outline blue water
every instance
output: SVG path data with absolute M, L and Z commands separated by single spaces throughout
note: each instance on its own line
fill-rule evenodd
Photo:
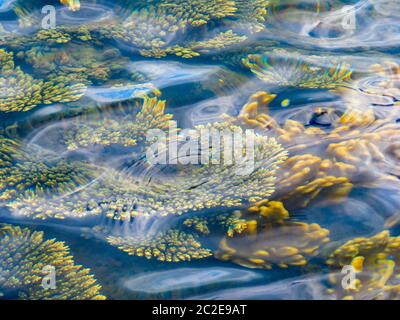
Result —
M 157 2 L 135 1 L 80 0 L 80 10 L 74 11 L 56 1 L 0 1 L 0 49 L 14 53 L 14 63 L 27 75 L 45 82 L 59 74 L 83 74 L 85 89 L 80 97 L 71 101 L 40 102 L 29 111 L 0 112 L 0 131 L 29 146 L 40 146 L 54 156 L 69 161 L 85 161 L 107 170 L 112 169 L 128 176 L 143 156 L 143 150 L 136 146 L 80 146 L 74 151 L 63 146 L 63 136 L 77 119 L 84 124 L 94 113 L 94 119 L 100 123 L 102 118 L 119 120 L 129 117 L 132 107 L 145 94 L 166 101 L 166 113 L 172 114 L 179 128 L 188 128 L 220 121 L 224 114 L 236 117 L 251 95 L 262 90 L 277 96 L 268 107 L 269 115 L 282 127 L 287 120 L 296 121 L 308 128 L 318 128 L 328 133 L 335 129 L 332 123 L 340 117 L 350 105 L 356 104 L 361 115 L 372 111 L 380 123 L 361 125 L 354 139 L 361 139 L 365 133 L 373 133 L 386 124 L 400 122 L 400 68 L 387 69 L 384 75 L 370 71 L 372 65 L 390 62 L 400 64 L 400 2 L 387 0 L 329 1 L 305 0 L 274 0 L 267 8 L 267 21 L 253 23 L 249 18 L 226 17 L 222 22 L 215 17 L 199 28 L 188 26 L 176 32 L 167 31 L 163 39 L 166 43 L 163 49 L 204 41 L 228 30 L 235 30 L 238 36 L 248 38 L 235 44 L 209 49 L 198 49 L 199 55 L 190 58 L 170 53 L 157 56 L 144 44 L 122 38 L 104 36 L 112 26 L 124 25 L 132 13 Z M 399 185 L 400 166 L 399 134 L 376 144 L 385 157 L 377 162 L 355 148 L 352 152 L 364 160 L 355 165 L 361 171 L 348 176 L 354 188 L 340 201 L 334 201 L 329 193 L 320 195 L 317 200 L 303 206 L 287 204 L 292 221 L 318 224 L 330 231 L 330 243 L 315 257 L 311 257 L 306 266 L 282 268 L 274 265 L 272 269 L 250 268 L 231 261 L 221 261 L 214 257 L 220 242 L 226 235 L 219 227 L 211 228 L 210 236 L 200 235 L 198 240 L 213 253 L 208 258 L 177 263 L 170 263 L 130 255 L 108 244 L 104 235 L 96 232 L 95 226 L 106 226 L 109 234 L 125 237 L 147 234 L 154 235 L 157 224 L 135 227 L 108 220 L 105 215 L 63 219 L 34 219 L 2 202 L 0 222 L 42 231 L 46 238 L 65 242 L 70 249 L 76 263 L 88 268 L 102 287 L 101 293 L 111 299 L 328 299 L 326 292 L 329 269 L 325 262 L 330 250 L 355 237 L 370 237 L 386 229 L 394 237 L 400 235 L 398 206 L 400 202 Z M 350 93 L 339 95 L 330 88 L 306 87 L 302 85 L 264 81 L 241 62 L 251 54 L 261 55 L 269 52 L 269 61 L 277 61 L 285 55 L 300 61 L 313 61 L 314 66 L 330 68 L 333 60 L 349 63 L 352 76 Z M 56 30 L 74 33 L 73 39 L 63 43 L 33 40 L 42 27 L 42 7 L 48 4 L 54 5 Z M 326 154 L 317 137 L 305 138 L 299 134 L 298 140 L 294 139 L 289 143 L 289 156 L 309 153 L 324 158 Z M 232 208 L 214 207 L 200 212 L 204 216 L 216 216 L 240 210 L 245 213 L 249 203 Z M 190 234 L 180 223 L 181 219 L 198 214 L 191 211 L 177 217 L 173 215 L 161 218 L 158 225 L 167 226 L 175 224 Z M 78 27 L 88 27 L 92 39 L 82 40 L 76 34 Z M 93 185 L 99 177 L 92 177 L 92 181 L 77 186 L 71 193 Z M 317 108 L 330 109 L 325 118 L 316 115 Z M 298 153 L 294 151 L 296 144 L 306 144 L 306 149 Z M 275 190 L 272 201 L 277 194 L 284 198 L 286 188 Z M 2 90 L 17 88 L 15 84 L 5 84 Z M 290 70 L 281 69 L 283 78 L 290 76 Z M 6 98 L 17 99 L 13 94 L 6 93 Z M 0 80 L 8 76 L 0 73 Z M 218 192 L 210 187 L 209 193 Z M 26 10 L 22 15 L 18 8 Z M 4 97 L 0 91 L 0 103 Z M 60 196 L 69 198 L 70 193 Z

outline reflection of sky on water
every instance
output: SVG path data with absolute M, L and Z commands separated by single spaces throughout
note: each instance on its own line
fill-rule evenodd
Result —
M 322 282 L 326 280 L 326 276 L 317 274 L 315 275 L 310 275 L 306 277 L 302 277 L 280 281 L 271 284 L 263 285 L 245 286 L 240 288 L 230 289 L 224 289 L 217 291 L 200 295 L 190 296 L 189 299 L 220 300 L 308 300 L 317 299 L 317 300 L 326 298 L 324 292 L 326 289 Z
M 198 289 L 202 287 L 214 284 L 218 284 L 222 285 L 234 282 L 235 284 L 239 284 L 243 282 L 248 282 L 262 277 L 254 271 L 231 268 L 215 267 L 210 268 L 181 268 L 174 270 L 155 272 L 151 272 L 129 278 L 123 280 L 125 286 L 128 290 L 132 291 L 148 293 L 160 293 L 191 288 Z

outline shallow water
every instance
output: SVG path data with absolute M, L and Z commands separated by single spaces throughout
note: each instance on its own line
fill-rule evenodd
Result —
M 100 293 L 110 299 L 338 299 L 354 294 L 356 299 L 399 298 L 396 294 L 383 296 L 384 288 L 371 279 L 380 273 L 386 287 L 398 285 L 400 247 L 394 249 L 383 258 L 396 264 L 387 277 L 375 268 L 376 254 L 384 252 L 384 244 L 352 255 L 366 257 L 364 269 L 357 271 L 366 286 L 357 294 L 334 285 L 329 281 L 334 275 L 340 279 L 343 265 L 355 265 L 354 259 L 335 266 L 326 264 L 336 248 L 357 237 L 371 237 L 387 229 L 393 239 L 400 233 L 399 191 L 400 137 L 397 125 L 400 119 L 400 1 L 378 0 L 341 1 L 294 0 L 272 1 L 259 12 L 262 1 L 237 1 L 236 8 L 222 13 L 209 13 L 196 22 L 168 8 L 178 8 L 186 2 L 172 0 L 136 1 L 81 0 L 80 9 L 75 11 L 54 1 L 17 1 L 0 1 L 0 122 L 2 135 L 18 142 L 26 156 L 16 156 L 8 163 L 6 147 L 1 146 L 0 223 L 44 232 L 44 238 L 65 241 L 76 263 L 88 268 L 101 287 Z M 144 131 L 148 129 L 147 117 L 137 120 L 144 96 L 167 102 L 164 113 L 182 129 L 224 121 L 255 132 L 257 136 L 275 138 L 288 155 L 274 172 L 272 186 L 266 184 L 253 190 L 264 167 L 270 170 L 267 159 L 261 159 L 254 175 L 244 176 L 209 170 L 197 180 L 196 166 L 189 170 L 169 164 L 160 167 L 147 164 Z M 192 235 L 209 253 L 202 259 L 191 258 L 180 262 L 159 261 L 155 252 L 130 255 L 109 240 L 131 241 L 125 251 L 164 237 L 170 229 Z M 8 268 L 19 268 L 15 251 L 10 262 L 0 255 L 0 292 L 6 300 L 17 298 L 30 285 L 10 286 L 3 280 L 10 276 Z M 290 216 L 278 221 L 262 215 L 260 199 L 282 203 Z M 173 247 L 172 258 L 179 252 L 186 254 L 189 240 L 185 238 L 179 242 L 158 244 L 158 252 Z M 186 219 L 197 218 L 208 220 L 208 233 L 190 226 Z M 237 225 L 216 224 L 216 217 L 234 217 L 246 226 L 243 232 Z M 54 22 L 58 34 L 41 33 L 44 25 Z M 0 242 L 0 250 L 5 258 L 9 248 L 7 242 Z M 6 66 L 5 52 L 12 53 L 13 66 Z M 235 38 L 217 38 L 229 30 L 233 30 Z M 328 236 L 315 236 L 321 229 L 330 231 Z M 295 247 L 296 253 L 285 255 L 283 251 Z M 201 10 L 201 0 L 189 10 Z M 294 231 L 298 223 L 309 231 Z M 319 224 L 317 232 L 308 229 L 312 224 Z M 265 97 L 276 96 L 266 103 L 258 97 Z M 306 156 L 296 165 L 289 161 Z M 44 5 L 51 5 L 50 11 L 41 12 Z M 227 198 L 237 200 L 235 204 L 222 201 Z M 252 203 L 259 191 L 265 194 Z M 224 240 L 232 247 L 224 251 Z M 255 220 L 257 224 L 255 232 L 250 226 Z M 306 263 L 298 263 L 298 253 Z M 68 164 L 60 169 L 60 162 Z

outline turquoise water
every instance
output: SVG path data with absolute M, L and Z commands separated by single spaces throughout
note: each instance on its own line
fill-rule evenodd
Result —
M 76 265 L 88 268 L 100 287 L 99 293 L 110 299 L 339 299 L 351 296 L 357 299 L 398 299 L 400 247 L 396 243 L 399 232 L 399 178 L 400 150 L 398 125 L 400 110 L 400 2 L 381 0 L 337 1 L 297 0 L 207 1 L 197 0 L 107 1 L 83 0 L 64 5 L 56 1 L 0 1 L 0 131 L 2 140 L 0 154 L 0 226 L 43 232 L 43 238 L 65 242 Z M 250 176 L 237 174 L 235 170 L 197 165 L 151 165 L 146 160 L 146 132 L 153 128 L 163 129 L 169 121 L 176 121 L 176 128 L 187 129 L 220 122 L 251 131 L 265 143 L 274 137 L 281 149 L 274 151 L 269 144 Z M 72 289 L 75 284 L 63 274 L 57 261 L 31 239 L 0 229 L 0 298 L 45 298 L 40 290 L 43 265 L 55 266 L 56 286 L 49 296 L 57 298 L 84 298 L 77 293 L 60 296 L 57 290 L 68 282 Z M 384 241 L 370 240 L 372 248 L 358 249 L 341 260 L 333 252 L 350 240 L 361 237 L 364 242 L 383 231 L 388 232 Z M 358 266 L 359 257 L 365 258 L 362 268 L 356 268 L 355 276 L 363 284 L 357 291 L 340 287 L 343 265 Z M 148 102 L 160 103 L 142 117 L 140 113 Z M 181 235 L 180 240 L 165 240 L 171 230 Z M 38 276 L 33 283 L 26 280 L 30 273 Z M 24 269 L 24 257 L 34 263 Z M 196 217 L 204 223 L 190 227 Z M 280 209 L 266 214 L 276 203 Z M 264 177 L 264 173 L 273 176 L 272 183 Z M 326 262 L 338 258 L 334 265 Z M 278 217 L 285 210 L 287 217 Z M 14 275 L 18 283 L 9 280 Z

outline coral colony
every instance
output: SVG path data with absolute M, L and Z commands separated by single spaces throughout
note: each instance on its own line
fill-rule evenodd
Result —
M 329 299 L 400 299 L 400 241 L 395 203 L 382 206 L 379 227 L 367 223 L 368 231 L 342 232 L 338 224 L 345 223 L 346 207 L 364 211 L 355 205 L 359 192 L 384 202 L 382 191 L 399 198 L 400 133 L 399 129 L 400 71 L 398 56 L 360 54 L 357 59 L 328 50 L 309 50 L 290 47 L 291 37 L 284 46 L 277 35 L 272 37 L 276 15 L 292 23 L 291 9 L 312 14 L 329 14 L 341 1 L 314 2 L 316 6 L 260 0 L 185 0 L 115 1 L 114 14 L 85 22 L 60 24 L 48 29 L 40 28 L 40 8 L 31 1 L 0 1 L 0 12 L 9 12 L 18 23 L 10 29 L 0 18 L 0 251 L 0 299 L 88 299 L 125 298 L 111 284 L 101 267 L 87 268 L 78 264 L 84 260 L 69 247 L 69 241 L 56 240 L 51 229 L 78 228 L 71 244 L 92 242 L 130 263 L 177 266 L 204 259 L 220 266 L 235 265 L 265 273 L 286 269 L 305 274 L 314 267 L 328 279 L 320 296 Z M 187 63 L 191 65 L 209 63 L 222 69 L 198 85 L 189 82 L 182 92 L 174 95 L 157 72 L 141 67 L 147 61 L 156 62 L 160 69 Z M 223 111 L 201 124 L 189 124 L 179 106 L 181 96 L 192 98 L 195 109 L 200 90 L 206 91 Z M 82 11 L 97 8 L 94 4 L 76 0 L 62 0 L 52 4 L 67 17 L 78 17 Z M 354 271 L 354 283 L 344 287 L 342 270 L 347 267 Z M 45 288 L 52 283 L 43 270 L 56 270 L 57 286 L 52 291 Z M 328 26 L 321 22 L 312 30 L 321 37 Z M 107 92 L 109 100 L 95 101 L 93 92 Z M 343 222 L 333 222 L 330 213 L 341 211 Z M 359 48 L 352 40 L 352 50 Z M 171 79 L 184 77 L 172 74 Z

